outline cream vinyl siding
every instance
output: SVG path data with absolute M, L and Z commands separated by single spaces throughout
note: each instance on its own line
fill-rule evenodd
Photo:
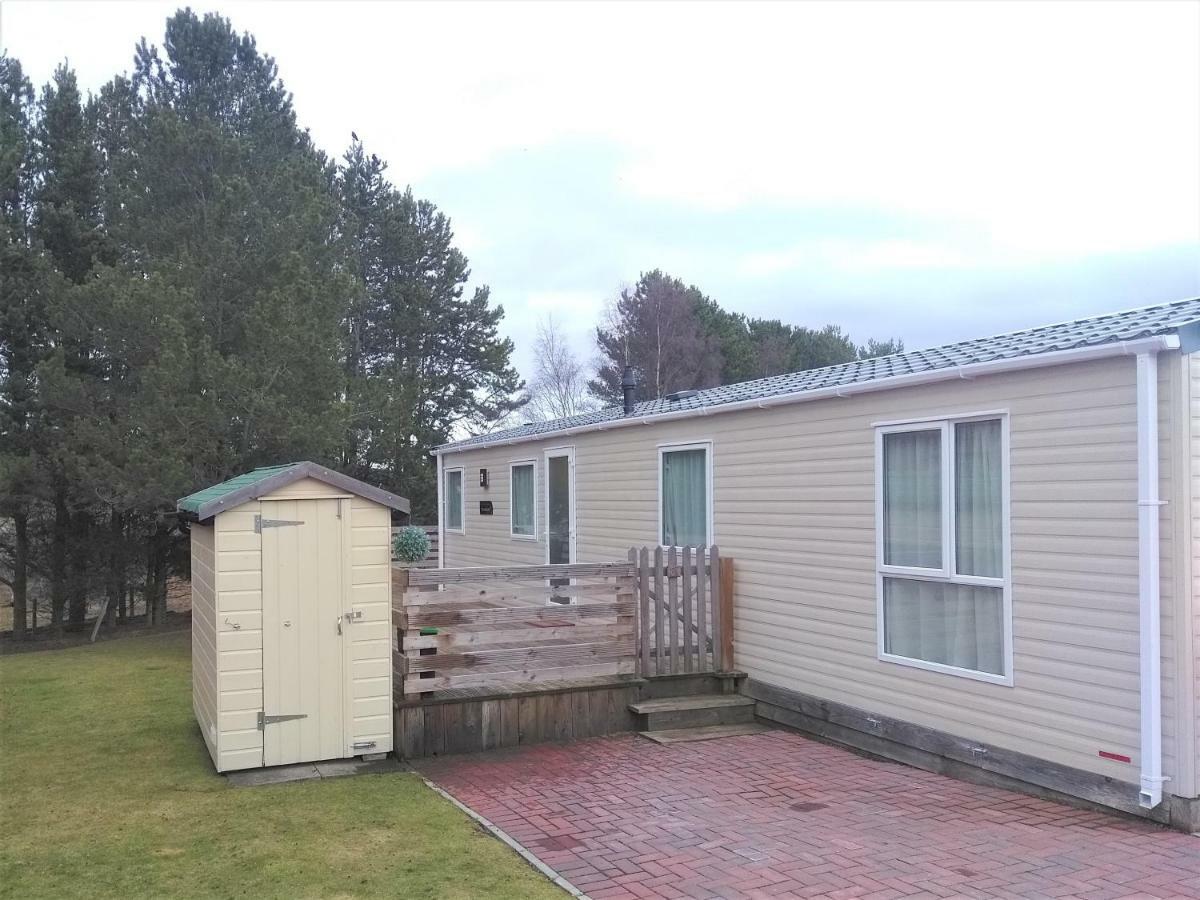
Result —
M 352 720 L 352 742 L 375 741 L 376 745 L 371 752 L 388 752 L 392 748 L 391 617 L 391 517 L 388 508 L 356 496 L 345 504 L 349 507 L 351 547 L 350 610 L 355 614 L 362 612 L 362 618 L 353 620 L 346 630 L 349 641 L 344 645 L 349 657 L 350 683 L 349 714 Z
M 510 459 L 541 457 L 544 449 L 569 443 L 575 446 L 579 561 L 624 558 L 631 544 L 652 546 L 657 539 L 658 444 L 712 441 L 714 540 L 736 563 L 736 665 L 755 679 L 1136 784 L 1139 773 L 1136 402 L 1134 357 L 1129 356 L 754 410 L 721 413 L 445 455 L 444 465 L 466 467 L 466 535 L 446 534 L 445 566 L 531 562 L 528 544 L 507 537 L 506 488 L 497 479 L 485 498 L 477 486 L 480 465 L 500 475 Z M 1010 436 L 1014 685 L 1010 687 L 907 667 L 876 659 L 874 423 L 1008 412 Z M 1162 508 L 1165 774 L 1177 775 L 1175 608 L 1175 503 Z M 1178 450 L 1183 399 L 1177 353 L 1161 356 L 1162 497 L 1185 498 L 1170 461 Z M 479 498 L 497 502 L 494 526 L 478 515 Z M 1130 764 L 1101 759 L 1100 750 L 1128 755 Z
M 193 523 L 190 530 L 191 570 L 191 618 L 193 708 L 204 739 L 215 760 L 218 752 L 217 712 L 218 708 L 216 660 L 216 629 L 214 528 Z
M 546 564 L 545 461 L 540 449 L 536 456 L 530 450 L 531 444 L 481 450 L 471 454 L 464 472 L 465 533 L 447 530 L 442 534 L 446 549 L 444 566 L 480 566 L 502 564 Z M 510 465 L 514 462 L 533 462 L 535 469 L 536 539 L 515 537 L 510 534 Z M 493 503 L 493 515 L 484 517 L 479 514 L 479 502 L 487 500 Z M 479 484 L 479 468 L 487 468 L 489 476 L 489 486 L 483 489 Z M 539 447 L 560 446 L 556 444 L 538 444 Z M 447 464 L 450 468 L 460 465 L 458 461 Z

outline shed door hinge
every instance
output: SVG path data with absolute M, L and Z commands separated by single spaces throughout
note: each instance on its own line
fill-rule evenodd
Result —
M 256 533 L 261 533 L 263 529 L 268 528 L 291 526 L 298 526 L 306 523 L 302 520 L 290 520 L 268 519 L 256 514 L 255 517 L 254 529 Z
M 264 730 L 265 725 L 281 722 L 307 718 L 307 714 L 266 715 L 263 711 L 259 711 L 257 715 L 257 727 L 259 731 Z

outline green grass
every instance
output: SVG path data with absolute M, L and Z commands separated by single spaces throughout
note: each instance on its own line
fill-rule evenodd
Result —
M 188 633 L 117 640 L 89 647 L 0 658 L 0 896 L 27 898 L 98 897 L 287 897 L 522 898 L 559 897 L 563 894 L 414 775 L 401 773 L 246 788 L 231 788 L 213 769 L 191 711 Z

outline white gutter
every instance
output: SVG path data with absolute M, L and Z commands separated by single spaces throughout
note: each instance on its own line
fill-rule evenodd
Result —
M 984 375 L 1039 368 L 1111 357 L 1179 349 L 1179 339 L 1174 333 L 1133 340 L 943 368 L 924 372 L 901 374 L 859 383 L 809 390 L 701 407 L 613 419 L 574 427 L 515 437 L 483 441 L 460 447 L 446 446 L 431 452 L 438 457 L 447 454 L 569 436 L 584 433 L 640 425 L 648 425 L 678 419 L 841 397 L 953 380 L 968 379 Z
M 1139 550 L 1138 575 L 1140 650 L 1139 661 L 1140 683 L 1140 758 L 1141 768 L 1139 806 L 1153 810 L 1162 800 L 1162 721 L 1160 570 L 1160 545 L 1159 522 L 1161 501 L 1159 497 L 1158 380 L 1157 356 L 1154 350 L 1146 350 L 1137 355 L 1138 540 Z

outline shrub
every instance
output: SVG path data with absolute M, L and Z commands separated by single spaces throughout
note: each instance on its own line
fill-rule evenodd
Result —
M 403 562 L 414 563 L 422 561 L 428 553 L 431 545 L 428 536 L 422 528 L 410 525 L 403 528 L 396 534 L 393 540 L 393 553 L 395 558 Z

